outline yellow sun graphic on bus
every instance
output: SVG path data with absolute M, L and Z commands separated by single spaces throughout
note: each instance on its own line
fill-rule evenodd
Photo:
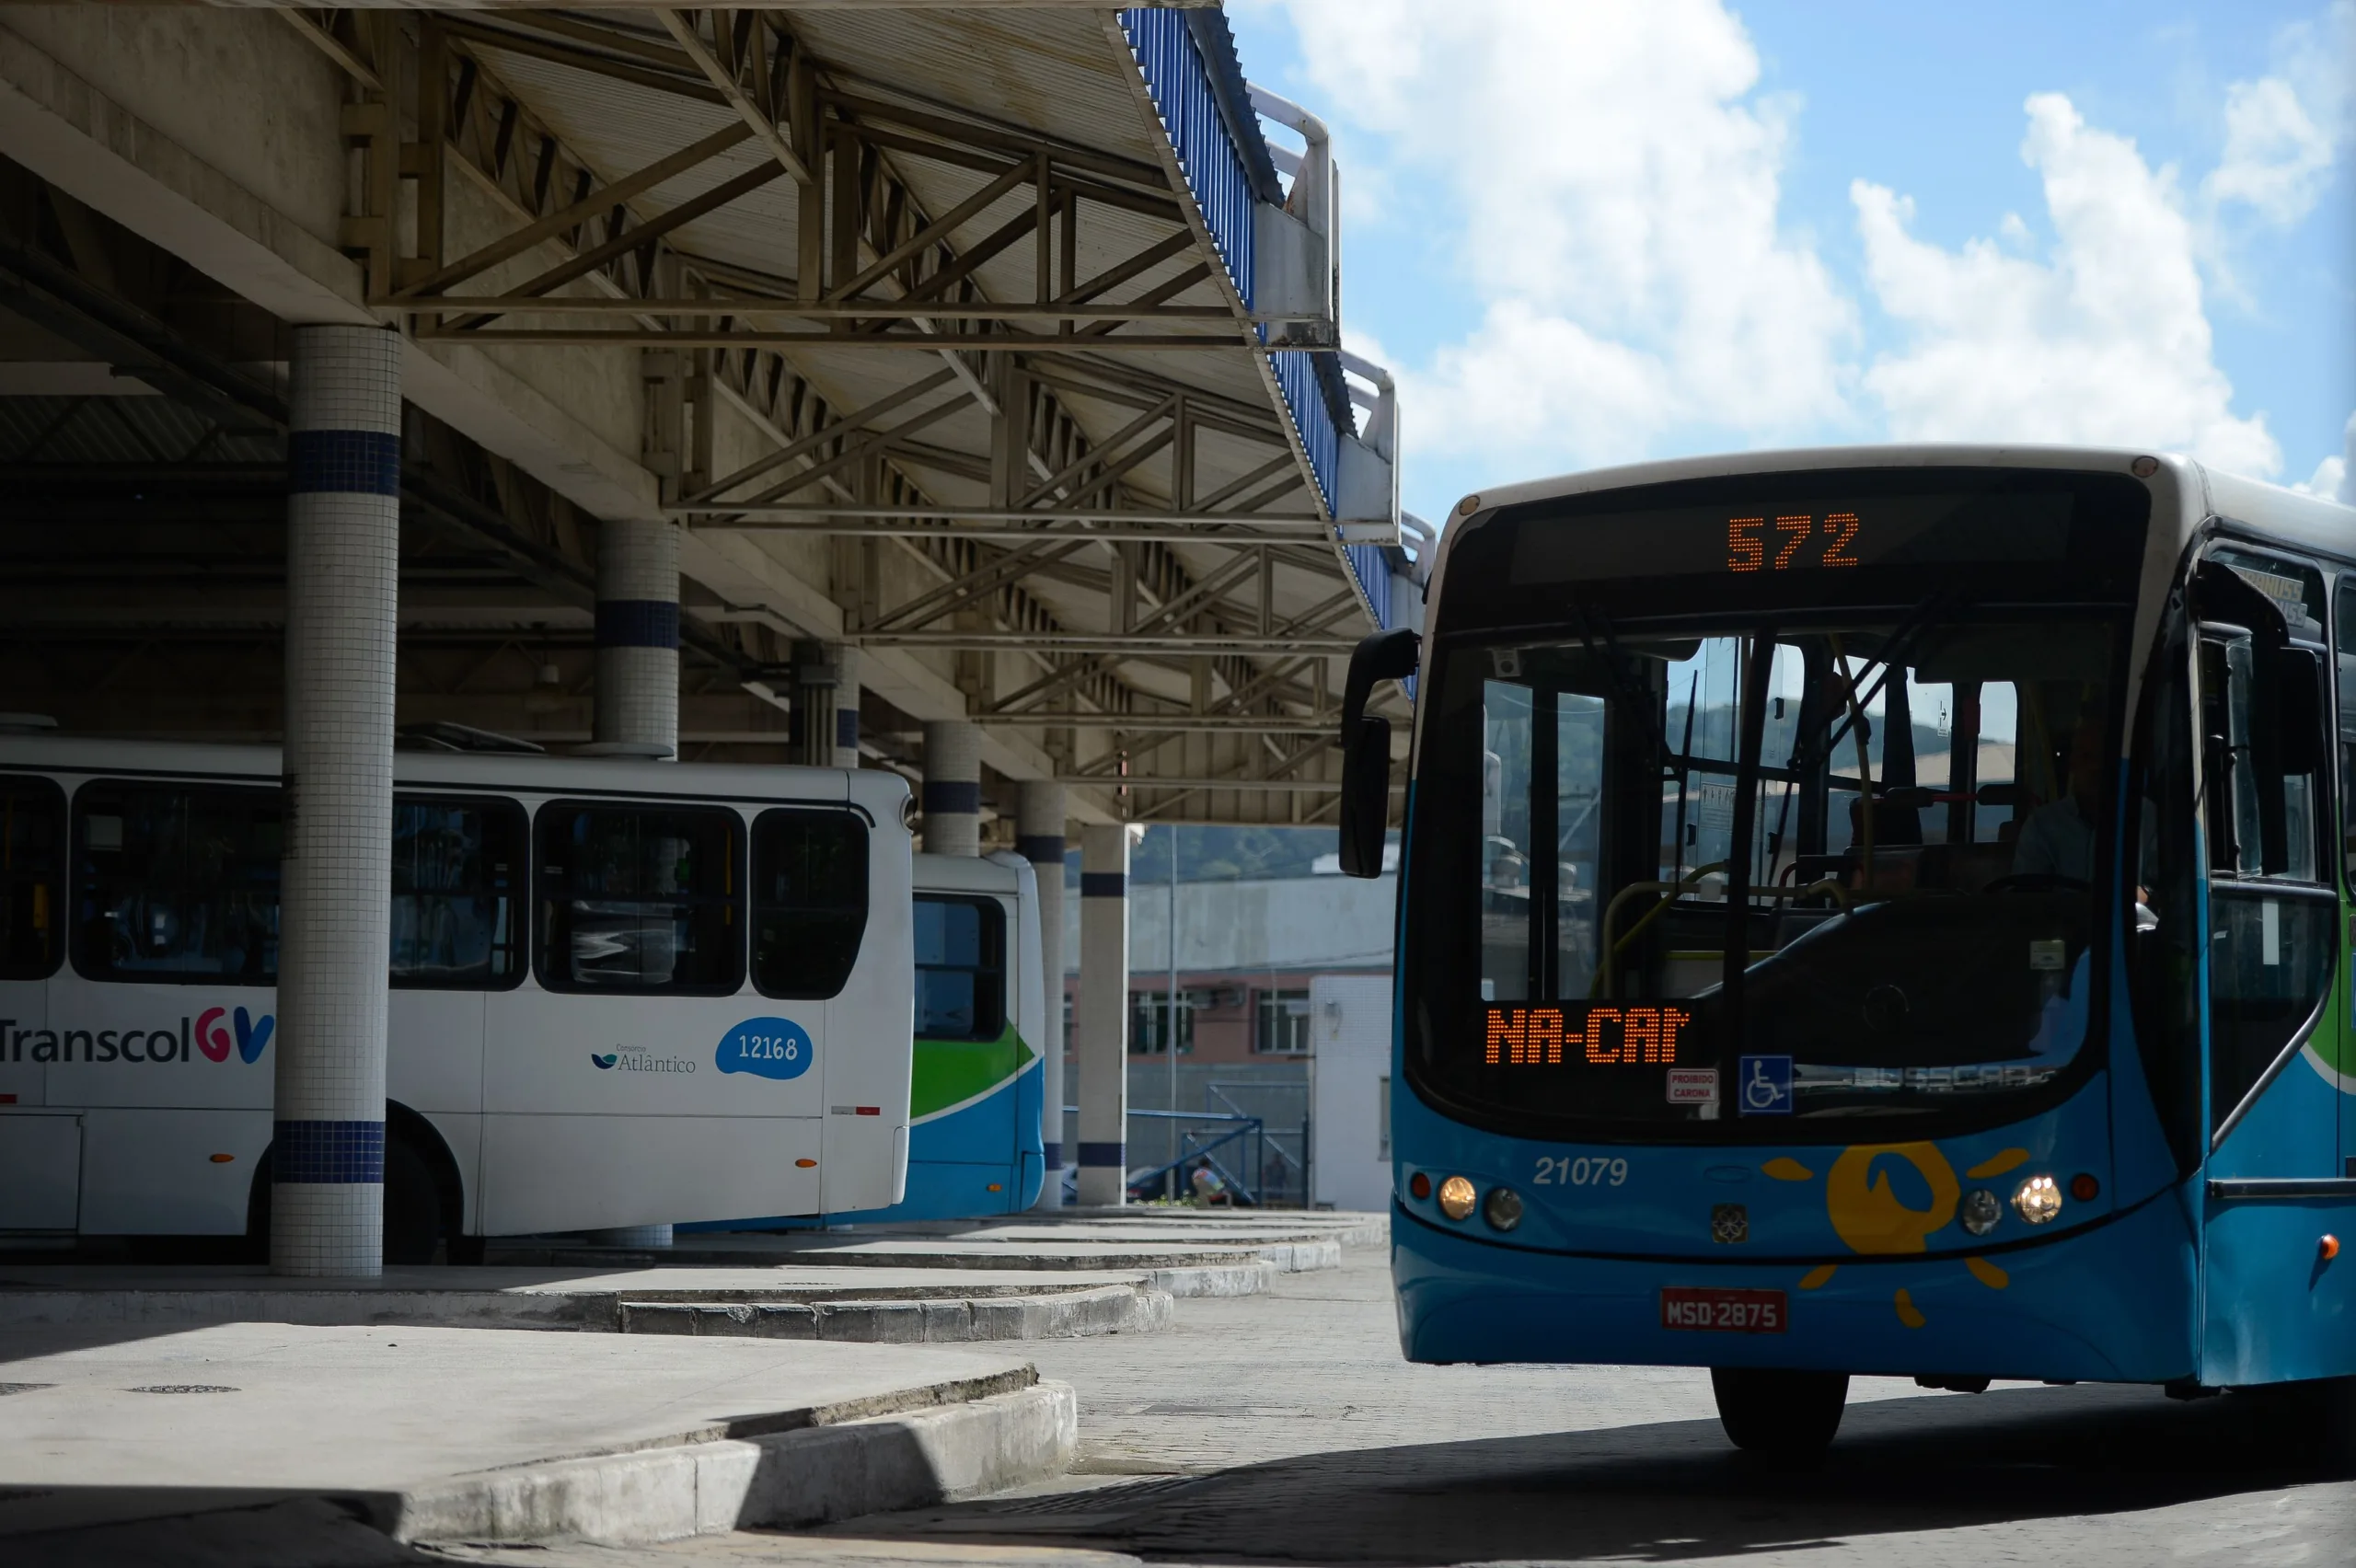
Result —
M 1925 1253 L 1928 1238 L 1954 1221 L 1961 1195 L 1961 1182 L 1948 1159 L 1934 1143 L 1854 1145 L 1842 1151 L 1826 1177 L 1827 1215 L 1838 1237 L 1854 1252 L 1870 1257 Z M 1905 1202 L 1893 1188 L 1888 1162 L 1906 1161 L 1928 1188 L 1929 1206 L 1918 1208 Z M 2028 1159 L 2028 1150 L 2011 1147 L 1969 1169 L 1965 1175 L 1975 1180 L 2000 1176 Z M 2006 1272 L 1982 1257 L 1963 1258 L 1966 1271 L 1988 1288 L 2001 1290 L 2010 1284 Z M 1815 1172 L 1796 1159 L 1780 1156 L 1762 1166 L 1763 1174 L 1782 1182 L 1814 1181 Z M 1900 1320 L 1910 1328 L 1920 1328 L 1927 1321 L 1904 1287 L 1896 1290 L 1893 1305 Z M 1820 1264 L 1799 1280 L 1801 1291 L 1819 1289 L 1834 1278 L 1839 1264 Z

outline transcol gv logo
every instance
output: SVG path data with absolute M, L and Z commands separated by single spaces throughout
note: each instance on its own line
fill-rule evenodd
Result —
M 246 1065 L 259 1062 L 274 1033 L 274 1016 L 264 1012 L 257 1018 L 242 1006 L 233 1009 L 211 1008 L 191 1020 L 183 1014 L 173 1026 L 154 1029 L 86 1030 L 17 1029 L 14 1019 L 0 1018 L 0 1060 L 15 1063 L 164 1063 L 191 1061 L 195 1051 L 214 1063 L 226 1061 L 233 1050 Z
M 274 1030 L 274 1016 L 264 1013 L 258 1021 L 250 1017 L 247 1009 L 240 1005 L 231 1014 L 235 1031 L 234 1044 L 243 1063 L 255 1064 L 268 1043 Z M 195 1026 L 196 1044 L 207 1058 L 217 1063 L 225 1060 L 234 1043 L 229 1033 L 218 1026 L 225 1009 L 214 1008 L 199 1016 Z

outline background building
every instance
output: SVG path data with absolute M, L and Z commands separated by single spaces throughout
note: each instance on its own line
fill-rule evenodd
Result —
M 1349 978 L 1351 998 L 1380 994 L 1380 1063 L 1350 1053 L 1348 1073 L 1368 1078 L 1363 1096 L 1377 1094 L 1373 1076 L 1388 1075 L 1387 1013 L 1393 951 L 1396 873 L 1365 882 L 1338 875 L 1330 829 L 1148 827 L 1134 855 L 1129 887 L 1128 1163 L 1132 1172 L 1153 1168 L 1209 1138 L 1242 1126 L 1231 1118 L 1258 1117 L 1262 1132 L 1211 1149 L 1213 1159 L 1265 1202 L 1297 1204 L 1311 1196 L 1334 1202 L 1308 1179 L 1321 1143 L 1313 1129 L 1321 982 Z M 1066 900 L 1067 954 L 1077 953 L 1078 898 Z M 1171 850 L 1176 836 L 1174 1009 L 1172 984 Z M 1078 1063 L 1067 1055 L 1067 1105 L 1077 1105 Z M 1076 1005 L 1077 965 L 1065 977 L 1065 1007 Z

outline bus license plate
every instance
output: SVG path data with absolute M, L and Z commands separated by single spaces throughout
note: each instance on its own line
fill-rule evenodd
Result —
M 1787 1328 L 1786 1294 L 1780 1289 L 1663 1286 L 1660 1295 L 1661 1323 L 1664 1329 L 1751 1333 L 1784 1333 Z

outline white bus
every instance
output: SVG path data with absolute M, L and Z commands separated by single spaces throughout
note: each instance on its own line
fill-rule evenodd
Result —
M 911 854 L 907 782 L 892 773 L 403 752 L 396 756 L 386 1178 L 387 1261 L 479 1257 L 483 1238 L 760 1214 L 802 1215 L 885 1207 L 904 1194 L 911 1079 Z M 0 739 L 0 1238 L 267 1236 L 282 812 L 279 755 L 272 749 L 52 737 Z

